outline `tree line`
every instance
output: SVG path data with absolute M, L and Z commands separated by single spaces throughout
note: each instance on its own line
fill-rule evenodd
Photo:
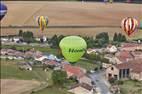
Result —
M 94 37 L 85 36 L 77 35 L 80 36 L 86 41 L 87 45 L 88 48 L 92 48 L 96 47 L 94 48 L 106 47 L 110 42 L 110 38 L 107 32 L 102 32 L 98 34 Z M 31 42 L 35 42 L 35 40 L 33 32 L 28 31 L 24 32 L 21 30 L 19 30 L 19 32 L 18 36 L 22 38 L 24 42 L 31 43 Z M 62 39 L 66 36 L 63 35 L 54 35 L 54 36 L 50 38 L 46 38 L 49 40 L 47 41 L 50 46 L 50 47 L 55 48 L 59 48 L 59 44 L 61 40 Z M 126 36 L 120 33 L 115 33 L 113 37 L 113 41 L 112 42 L 118 43 L 127 41 L 126 37 L 124 37 Z M 43 42 L 42 39 L 41 37 L 41 42 Z

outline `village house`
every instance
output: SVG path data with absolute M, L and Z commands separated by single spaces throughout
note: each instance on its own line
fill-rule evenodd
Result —
M 55 67 L 60 66 L 60 63 L 56 62 L 58 61 L 50 60 L 45 60 L 41 63 L 47 65 L 47 66 L 51 66 Z
M 129 78 L 137 80 L 142 80 L 142 58 L 140 59 L 136 59 L 125 62 L 120 64 L 112 65 L 106 69 L 106 77 L 107 79 L 114 78 L 118 80 L 123 79 L 128 79 Z
M 36 56 L 35 55 L 34 60 L 38 61 L 42 61 L 41 62 L 46 59 L 48 59 L 48 57 L 46 56 L 38 55 L 40 56 Z
M 76 77 L 78 79 L 82 77 L 86 74 L 86 70 L 76 66 L 73 66 L 69 64 L 66 64 L 61 67 L 63 67 L 63 71 L 64 69 L 67 73 L 68 78 L 72 77 Z
M 94 94 L 94 91 L 93 86 L 91 86 L 85 83 L 78 83 L 80 84 L 73 85 L 68 91 L 75 94 Z
M 22 53 L 22 52 L 11 49 L 1 49 L 1 54 L 3 58 L 14 59 L 25 59 L 23 57 L 24 53 Z
M 7 53 L 7 49 L 1 49 L 0 51 L 1 53 L 0 54 L 2 55 L 6 55 Z
M 26 51 L 24 55 L 25 58 L 33 58 L 34 54 L 34 52 L 32 51 Z
M 136 59 L 142 58 L 142 50 L 134 50 L 136 51 L 132 51 L 131 53 L 134 57 Z
M 32 71 L 32 67 L 28 64 L 30 63 L 24 62 L 20 62 L 18 63 L 19 69 L 23 70 L 27 70 Z
M 116 46 L 114 45 L 108 45 L 106 49 L 105 50 L 106 52 L 111 53 L 116 53 L 118 50 Z
M 85 83 L 91 86 L 92 86 L 92 81 L 90 77 L 86 75 L 84 75 L 84 76 L 78 79 L 79 83 Z
M 80 83 L 85 83 L 91 86 L 92 86 L 92 81 L 90 77 L 86 75 L 86 70 L 76 66 L 72 66 L 68 64 L 65 64 L 63 67 L 63 68 L 67 73 L 68 78 L 73 77 L 75 77 L 78 81 Z
M 9 38 L 7 37 L 1 37 L 0 39 L 1 43 L 9 42 Z
M 116 62 L 116 57 L 112 54 L 106 54 L 105 53 L 104 58 L 108 59 L 110 63 L 115 64 Z
M 119 49 L 122 51 L 125 51 L 123 50 L 128 51 L 133 51 L 137 49 L 142 50 L 142 44 L 134 43 L 123 43 Z
M 142 51 L 140 50 L 136 50 L 132 51 L 118 51 L 120 52 L 116 53 L 115 58 L 115 64 L 118 64 L 129 61 L 130 60 L 142 58 Z M 113 59 L 112 57 L 111 61 Z
M 120 52 L 116 53 L 115 57 L 116 56 L 115 62 L 116 60 L 116 64 L 118 64 L 129 61 L 129 60 L 133 60 L 134 58 L 134 57 L 130 51 L 118 51 Z
M 97 53 L 96 52 L 96 50 L 94 49 L 89 48 L 88 50 L 87 48 L 87 54 Z
M 133 60 L 134 58 L 134 57 L 131 52 L 127 51 L 120 51 L 115 54 L 116 55 L 110 54 L 106 54 L 104 57 L 109 60 L 110 63 L 106 64 L 107 63 L 103 63 L 102 66 L 103 68 L 107 68 L 113 64 L 120 64 L 124 62 L 126 62 L 130 60 Z

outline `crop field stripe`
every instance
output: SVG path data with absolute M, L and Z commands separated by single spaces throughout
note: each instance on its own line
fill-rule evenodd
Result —
M 53 25 L 55 26 L 48 26 L 48 28 L 121 28 L 121 26 L 106 26 L 92 25 L 69 25 L 65 26 L 63 25 L 57 26 Z M 39 26 L 2 26 L 0 27 L 5 29 L 6 28 L 24 28 L 22 29 L 27 28 L 39 28 Z M 139 26 L 138 29 L 140 28 Z

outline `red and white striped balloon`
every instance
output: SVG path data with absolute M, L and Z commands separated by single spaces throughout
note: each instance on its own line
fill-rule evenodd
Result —
M 121 23 L 121 26 L 124 31 L 125 31 L 128 36 L 130 36 L 135 30 L 136 32 L 136 30 L 138 26 L 138 22 L 135 18 L 129 17 L 125 18 L 124 18 Z

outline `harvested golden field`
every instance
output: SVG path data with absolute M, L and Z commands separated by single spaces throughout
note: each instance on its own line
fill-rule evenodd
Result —
M 118 3 L 108 4 L 100 3 L 92 2 L 94 3 L 88 2 L 83 2 L 85 3 L 79 2 L 56 2 L 36 1 L 38 2 L 31 1 L 25 2 L 27 1 L 18 1 L 20 2 L 14 1 L 8 1 L 4 3 L 6 3 L 8 7 L 8 12 L 4 19 L 2 21 L 1 25 L 4 26 L 14 25 L 23 26 L 23 25 L 30 26 L 37 26 L 37 24 L 35 20 L 36 17 L 40 15 L 48 16 L 49 18 L 49 26 L 62 25 L 68 26 L 73 25 L 82 25 L 87 26 L 91 25 L 96 26 L 120 26 L 121 21 L 124 17 L 128 17 L 129 16 L 134 17 L 139 20 L 142 19 L 142 6 L 139 4 L 130 4 Z M 102 32 L 108 32 L 111 36 L 116 32 L 122 32 L 121 28 L 113 28 L 107 27 L 101 28 L 103 27 L 98 28 L 95 27 L 91 28 L 49 28 L 44 31 L 45 32 L 41 32 L 36 28 L 32 29 L 24 28 L 24 30 L 31 30 L 36 36 L 40 36 L 44 35 L 51 36 L 55 34 L 60 35 L 60 34 L 71 35 L 82 35 L 95 36 L 97 33 Z M 18 28 L 14 29 L 8 28 L 10 29 L 3 29 L 2 27 L 1 31 L 1 35 L 15 34 L 17 33 L 19 29 Z M 142 31 L 139 31 L 132 35 L 131 38 L 137 38 L 142 36 Z
M 30 91 L 30 90 L 35 88 L 39 86 L 40 84 L 40 83 L 36 81 L 26 80 L 21 80 L 7 79 L 0 79 L 1 81 L 1 94 L 22 94 L 22 93 Z

